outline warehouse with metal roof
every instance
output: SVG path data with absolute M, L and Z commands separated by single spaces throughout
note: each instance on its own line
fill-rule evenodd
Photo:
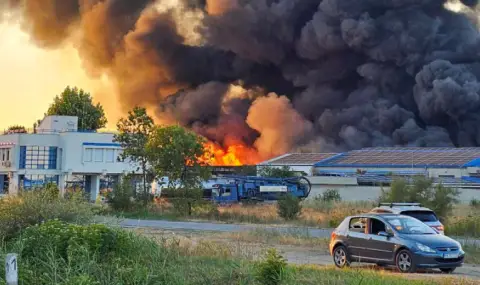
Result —
M 382 188 L 388 188 L 392 181 L 399 177 L 409 180 L 416 176 L 422 176 L 432 178 L 434 182 L 461 189 L 461 201 L 469 201 L 473 198 L 480 198 L 480 147 L 449 148 L 443 147 L 430 148 L 416 147 L 376 147 L 350 151 L 342 153 L 289 153 L 258 164 L 257 168 L 264 166 L 279 167 L 287 165 L 293 170 L 307 176 L 313 186 L 311 195 L 320 194 L 327 189 L 338 189 L 343 197 L 348 200 L 356 200 L 360 199 L 373 200 L 379 196 Z
M 316 163 L 335 156 L 338 153 L 289 153 L 282 155 L 258 164 L 257 165 L 257 170 L 264 166 L 275 167 L 289 166 L 292 170 L 300 174 L 304 175 L 313 176 L 313 168 Z
M 431 148 L 409 147 L 404 148 L 394 147 L 383 147 L 381 148 L 368 148 L 341 153 L 317 162 L 314 166 L 313 175 L 320 176 L 354 176 L 358 178 L 359 185 L 389 185 L 395 176 L 402 176 L 407 177 L 417 175 L 433 178 L 435 181 L 454 185 L 470 187 L 480 187 L 480 148 Z

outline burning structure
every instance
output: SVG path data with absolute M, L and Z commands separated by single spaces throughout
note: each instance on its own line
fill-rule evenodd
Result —
M 290 151 L 342 151 L 372 146 L 480 146 L 480 63 L 477 1 L 469 0 L 169 0 L 2 0 L 0 7 L 11 15 L 2 19 L 20 20 L 34 42 L 43 48 L 55 48 L 67 42 L 74 42 L 91 76 L 107 75 L 116 85 L 123 108 L 129 109 L 134 105 L 143 105 L 154 111 L 160 123 L 179 123 L 208 138 L 215 157 L 212 163 L 229 165 L 250 164 Z

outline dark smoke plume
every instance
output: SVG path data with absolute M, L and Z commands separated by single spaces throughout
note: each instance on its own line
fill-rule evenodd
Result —
M 79 52 L 92 75 L 107 73 L 118 84 L 119 98 L 126 109 L 138 104 L 154 108 L 160 121 L 182 124 L 214 141 L 225 144 L 232 140 L 255 147 L 265 157 L 297 149 L 335 151 L 371 146 L 480 146 L 480 40 L 475 13 L 479 1 L 415 0 L 142 0 L 9 0 L 8 7 L 20 13 L 26 29 L 39 46 L 51 48 L 75 39 Z M 461 13 L 451 11 L 446 8 L 447 1 L 462 6 Z

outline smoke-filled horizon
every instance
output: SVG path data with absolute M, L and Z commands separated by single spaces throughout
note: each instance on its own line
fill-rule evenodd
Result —
M 156 118 L 165 123 L 179 123 L 222 145 L 240 143 L 257 149 L 261 158 L 304 149 L 320 151 L 339 151 L 374 146 L 480 146 L 480 46 L 476 7 L 478 1 L 405 0 L 103 0 L 0 0 L 0 8 L 20 18 L 24 27 L 38 46 L 52 50 L 67 42 L 74 42 L 87 70 L 91 76 L 109 75 L 119 91 L 118 98 L 125 111 L 138 104 L 155 111 Z M 451 11 L 446 5 L 454 6 L 462 11 Z

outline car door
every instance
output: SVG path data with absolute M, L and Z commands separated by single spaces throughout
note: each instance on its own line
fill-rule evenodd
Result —
M 367 239 L 365 243 L 365 257 L 372 260 L 377 261 L 382 261 L 387 262 L 393 261 L 395 248 L 396 240 L 394 236 L 388 237 L 379 235 L 378 232 L 388 232 L 393 233 L 390 227 L 381 220 L 376 218 L 369 218 L 368 223 L 367 235 Z
M 349 228 L 346 237 L 348 244 L 348 250 L 352 258 L 361 260 L 365 255 L 365 243 L 367 239 L 366 228 L 367 222 L 367 218 L 363 217 L 354 217 L 350 219 Z

